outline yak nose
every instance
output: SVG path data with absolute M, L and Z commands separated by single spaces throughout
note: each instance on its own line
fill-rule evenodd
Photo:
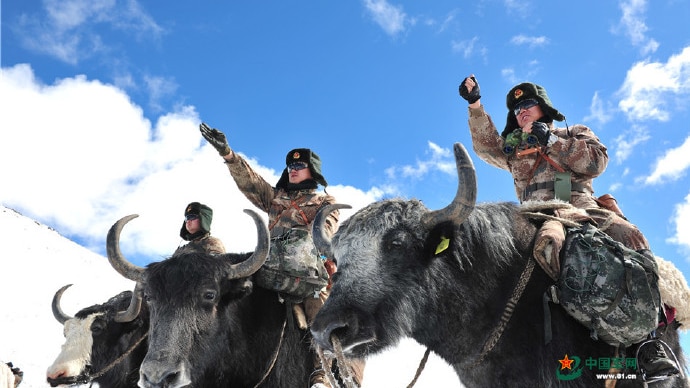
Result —
M 191 378 L 189 374 L 189 370 L 183 362 L 174 363 L 170 363 L 165 360 L 158 359 L 156 360 L 144 360 L 140 368 L 140 378 L 137 386 L 144 388 L 179 388 L 187 386 L 191 384 Z

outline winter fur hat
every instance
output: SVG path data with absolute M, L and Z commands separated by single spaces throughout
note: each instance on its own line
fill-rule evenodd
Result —
M 185 220 L 188 215 L 193 214 L 199 216 L 201 230 L 193 235 L 188 232 L 185 226 L 185 222 L 184 220 L 180 231 L 180 236 L 185 240 L 189 241 L 202 235 L 204 235 L 210 232 L 213 215 L 213 210 L 206 205 L 196 202 L 192 202 L 187 205 L 184 212 Z
M 297 148 L 288 152 L 286 156 L 286 166 L 295 162 L 303 162 L 307 163 L 313 179 L 318 183 L 325 187 L 328 185 L 321 172 L 321 161 L 319 156 L 311 150 L 307 148 Z M 283 171 L 281 176 L 276 186 L 279 188 L 286 188 L 289 181 L 289 174 L 288 176 L 287 166 Z
M 513 111 L 515 106 L 521 101 L 529 99 L 534 99 L 538 101 L 541 109 L 545 116 L 540 121 L 549 123 L 553 121 L 564 121 L 566 117 L 554 108 L 544 88 L 536 84 L 527 82 L 514 86 L 508 93 L 506 97 L 506 104 L 508 109 L 507 122 L 504 131 L 500 134 L 504 138 L 515 129 L 519 127 L 515 115 Z

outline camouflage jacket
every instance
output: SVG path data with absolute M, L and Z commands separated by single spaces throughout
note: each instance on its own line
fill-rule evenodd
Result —
M 292 228 L 301 229 L 310 231 L 311 224 L 318 210 L 324 205 L 336 203 L 335 197 L 317 192 L 315 189 L 290 191 L 273 187 L 254 171 L 242 157 L 234 153 L 234 158 L 226 162 L 229 170 L 239 189 L 255 206 L 268 213 L 268 221 L 271 238 L 278 237 Z M 326 219 L 326 233 L 331 236 L 337 231 L 339 212 L 334 210 Z
M 533 200 L 549 200 L 554 198 L 554 190 L 540 189 L 532 192 L 523 199 L 523 193 L 528 184 L 553 182 L 557 169 L 544 159 L 538 159 L 538 152 L 520 156 L 515 154 L 507 155 L 503 152 L 504 139 L 499 134 L 491 118 L 484 110 L 483 105 L 476 109 L 469 108 L 469 124 L 474 150 L 481 159 L 496 167 L 507 170 L 512 174 L 517 197 L 520 201 Z M 608 161 L 607 149 L 589 128 L 583 125 L 575 125 L 568 128 L 554 128 L 553 124 L 549 124 L 550 131 L 559 138 L 553 144 L 545 149 L 546 155 L 567 172 L 571 172 L 571 181 L 584 188 L 584 192 L 573 191 L 571 201 L 574 206 L 581 208 L 598 208 L 593 196 L 592 180 L 605 171 Z
M 221 240 L 215 237 L 210 236 L 210 234 L 206 234 L 198 238 L 190 241 L 186 244 L 178 247 L 173 254 L 173 256 L 186 253 L 197 252 L 205 252 L 211 254 L 222 254 L 226 252 L 225 248 Z

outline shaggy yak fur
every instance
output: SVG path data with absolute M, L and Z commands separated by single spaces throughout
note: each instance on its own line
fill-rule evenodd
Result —
M 144 289 L 149 301 L 152 326 L 149 351 L 143 370 L 153 375 L 157 373 L 156 368 L 168 368 L 172 377 L 180 365 L 188 367 L 193 387 L 251 387 L 258 383 L 266 372 L 271 371 L 263 385 L 267 387 L 306 387 L 313 365 L 310 349 L 311 336 L 290 321 L 290 303 L 281 303 L 278 294 L 253 285 L 251 278 L 229 279 L 224 275 L 227 263 L 214 256 L 197 253 L 189 253 L 151 264 L 146 269 Z M 251 254 L 236 254 L 231 261 L 237 264 Z M 272 370 L 271 363 L 278 348 L 280 352 Z M 156 386 L 152 379 L 146 386 Z M 150 378 L 142 374 L 142 380 Z
M 331 351 L 331 334 L 339 338 L 347 356 L 363 357 L 395 345 L 402 337 L 411 337 L 437 354 L 453 366 L 461 382 L 468 387 L 604 387 L 605 381 L 597 378 L 597 374 L 610 373 L 604 363 L 635 358 L 635 346 L 628 348 L 621 354 L 605 342 L 592 340 L 588 329 L 573 319 L 558 305 L 550 305 L 553 340 L 545 345 L 543 292 L 554 283 L 539 266 L 535 266 L 527 285 L 497 343 L 480 358 L 484 347 L 501 317 L 523 271 L 532 255 L 533 240 L 537 226 L 520 213 L 519 206 L 513 203 L 489 203 L 477 205 L 463 222 L 457 226 L 450 222 L 430 224 L 422 222 L 429 211 L 419 200 L 390 199 L 374 203 L 360 210 L 343 223 L 330 242 L 331 251 L 338 263 L 330 297 L 315 319 L 311 330 L 319 346 Z M 685 371 L 685 361 L 679 343 L 678 324 L 675 320 L 669 326 L 658 330 L 661 339 L 670 345 Z M 685 377 L 675 377 L 650 385 L 654 387 L 686 387 Z M 633 380 L 618 380 L 616 387 L 643 387 L 640 376 Z M 567 360 L 575 360 L 568 368 L 562 367 L 567 355 Z M 632 376 L 637 370 L 622 370 Z M 447 249 L 443 249 L 445 239 L 449 239 Z

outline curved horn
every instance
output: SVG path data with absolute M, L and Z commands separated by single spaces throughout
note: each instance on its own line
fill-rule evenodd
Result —
M 136 283 L 135 289 L 134 289 L 128 309 L 125 311 L 120 311 L 116 314 L 114 318 L 115 322 L 124 323 L 130 322 L 134 320 L 139 314 L 142 305 L 143 293 L 140 283 Z
M 351 209 L 352 207 L 346 204 L 331 204 L 324 206 L 318 210 L 312 223 L 312 236 L 315 247 L 319 253 L 329 258 L 334 258 L 331 245 L 331 237 L 326 234 L 325 226 L 325 222 L 328 215 L 335 210 L 342 209 Z
M 107 253 L 108 259 L 112 267 L 119 273 L 126 278 L 139 283 L 143 280 L 144 268 L 131 264 L 122 254 L 119 247 L 119 240 L 121 231 L 125 224 L 139 215 L 133 214 L 124 217 L 117 221 L 110 229 L 107 236 Z
M 62 295 L 66 289 L 72 286 L 72 284 L 67 284 L 58 290 L 55 294 L 52 301 L 52 309 L 53 315 L 57 321 L 64 325 L 66 321 L 73 318 L 73 317 L 66 315 L 61 308 L 60 303 Z
M 270 244 L 269 233 L 266 225 L 261 216 L 254 211 L 249 209 L 244 209 L 244 212 L 253 218 L 256 226 L 258 238 L 257 244 L 253 253 L 251 256 L 242 262 L 230 265 L 229 267 L 227 276 L 232 279 L 250 276 L 257 271 L 264 263 L 268 257 Z M 229 257 L 229 254 L 224 254 L 223 256 Z
M 460 143 L 454 143 L 454 151 L 459 182 L 455 198 L 448 206 L 442 209 L 430 212 L 422 218 L 422 224 L 428 227 L 444 222 L 450 221 L 456 224 L 461 224 L 469 215 L 475 206 L 477 190 L 476 177 L 475 170 L 471 159 L 464 146 Z

